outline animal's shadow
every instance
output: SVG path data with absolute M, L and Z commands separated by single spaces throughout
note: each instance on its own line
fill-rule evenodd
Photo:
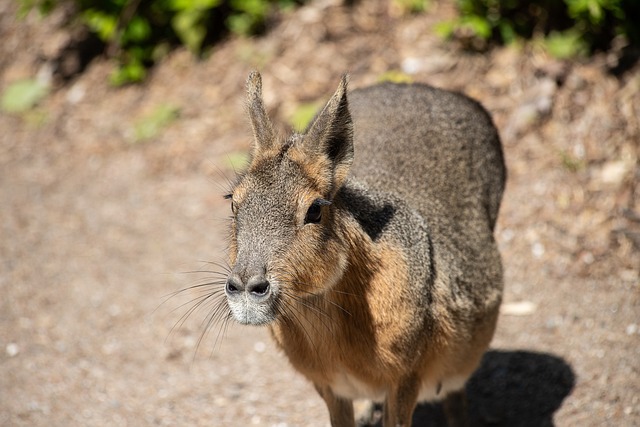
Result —
M 502 351 L 494 350 L 486 353 L 479 368 L 468 382 L 466 387 L 468 400 L 469 424 L 473 427 L 544 427 L 553 426 L 553 415 L 560 407 L 563 401 L 571 392 L 575 383 L 575 374 L 569 365 L 559 357 L 549 354 L 521 351 Z M 446 427 L 447 424 L 441 404 L 419 404 L 415 411 L 413 419 L 413 427 Z

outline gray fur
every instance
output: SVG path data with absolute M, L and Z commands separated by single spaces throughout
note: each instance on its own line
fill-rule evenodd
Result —
M 480 104 L 463 95 L 438 89 L 422 84 L 401 84 L 385 83 L 352 92 L 349 98 L 350 109 L 355 125 L 355 161 L 351 169 L 351 181 L 345 186 L 358 188 L 362 198 L 378 199 L 391 196 L 404 201 L 414 217 L 413 221 L 394 221 L 388 233 L 392 239 L 399 239 L 406 248 L 414 274 L 422 274 L 424 266 L 437 265 L 440 284 L 452 290 L 450 308 L 459 307 L 459 316 L 481 315 L 499 305 L 503 282 L 501 262 L 493 235 L 506 178 L 506 172 L 500 139 L 489 115 Z M 434 248 L 430 251 L 414 250 L 415 245 L 427 241 Z M 365 188 L 376 188 L 377 195 Z M 416 277 L 416 283 L 425 283 Z

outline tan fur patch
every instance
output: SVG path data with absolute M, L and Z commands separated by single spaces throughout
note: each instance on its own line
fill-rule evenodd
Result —
M 388 243 L 375 244 L 354 224 L 350 224 L 340 233 L 346 237 L 341 251 L 350 254 L 347 268 L 342 278 L 331 289 L 296 306 L 293 318 L 279 321 L 272 328 L 274 338 L 285 352 L 294 366 L 316 384 L 330 385 L 343 374 L 357 379 L 372 390 L 382 389 L 396 382 L 415 367 L 416 354 L 427 354 L 422 347 L 425 338 L 423 332 L 416 337 L 414 321 L 416 313 L 414 296 L 407 293 L 407 264 L 400 249 Z M 311 264 L 322 270 L 324 260 Z
M 323 193 L 322 196 L 326 197 L 331 188 L 331 177 L 328 172 L 331 170 L 331 165 L 328 159 L 324 156 L 317 155 L 311 156 L 301 146 L 294 146 L 289 150 L 287 154 L 292 161 L 299 165 L 306 177 L 312 181 L 313 186 L 317 188 L 319 192 Z

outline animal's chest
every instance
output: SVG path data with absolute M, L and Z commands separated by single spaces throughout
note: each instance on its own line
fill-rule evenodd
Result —
M 316 385 L 329 386 L 335 394 L 348 399 L 366 398 L 376 401 L 382 401 L 385 395 L 385 391 L 390 379 L 402 371 L 406 363 L 404 352 L 393 352 L 389 347 L 390 343 L 375 333 L 380 331 L 376 328 L 368 329 L 361 322 L 359 327 L 346 327 L 336 328 L 332 332 L 328 329 L 321 333 L 312 327 L 303 327 L 292 329 L 272 328 L 273 337 L 284 352 L 295 369 L 305 376 Z M 351 324 L 358 325 L 358 321 Z
M 409 366 L 414 366 L 417 358 L 422 356 L 423 315 L 417 311 L 411 296 L 396 284 L 408 282 L 406 266 L 403 258 L 398 255 L 399 249 L 381 245 L 378 256 L 379 267 L 364 278 L 348 278 L 344 281 L 351 284 L 330 295 L 333 300 L 329 303 L 316 306 L 309 302 L 296 307 L 296 315 L 285 321 L 277 322 L 272 328 L 273 336 L 294 367 L 316 385 L 330 386 L 336 394 L 350 398 L 367 398 L 378 400 L 389 383 L 404 373 Z
M 334 394 L 349 399 L 369 399 L 377 402 L 381 402 L 384 400 L 386 392 L 384 388 L 364 381 L 360 378 L 350 373 L 342 367 L 335 370 L 329 382 L 329 384 Z

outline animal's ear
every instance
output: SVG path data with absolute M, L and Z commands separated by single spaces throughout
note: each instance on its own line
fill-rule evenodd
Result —
M 254 136 L 254 153 L 272 147 L 275 143 L 275 136 L 273 128 L 265 109 L 262 97 L 262 82 L 261 75 L 256 71 L 252 71 L 248 77 L 246 84 L 247 98 L 247 108 Z
M 348 77 L 345 73 L 342 78 L 337 90 L 327 104 L 310 125 L 305 133 L 303 145 L 306 151 L 313 155 L 325 156 L 330 162 L 333 169 L 333 183 L 334 193 L 343 184 L 354 158 L 353 141 L 353 125 L 350 112 L 348 107 L 347 92 Z

